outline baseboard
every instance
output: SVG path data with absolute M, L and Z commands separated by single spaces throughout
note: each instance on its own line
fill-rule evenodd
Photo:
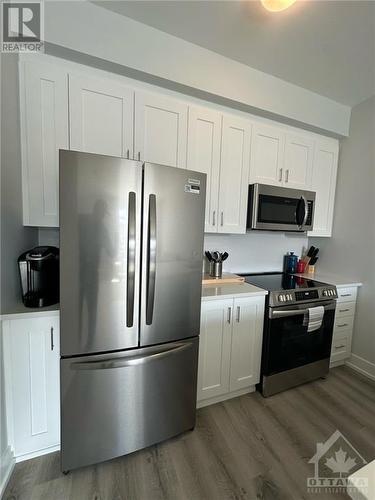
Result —
M 347 366 L 360 373 L 371 380 L 375 380 L 375 364 L 357 355 L 352 354 L 349 360 L 345 363 Z
M 255 385 L 254 385 L 247 388 L 227 393 L 226 394 L 210 398 L 197 402 L 197 409 L 201 408 L 214 404 L 221 402 L 253 392 L 256 390 Z
M 21 455 L 20 455 L 15 458 L 16 462 L 17 463 L 34 458 L 41 456 L 61 450 L 60 449 L 60 445 L 56 445 L 51 447 L 39 450 Z
M 14 468 L 15 464 L 15 460 L 10 446 L 8 446 L 3 453 L 0 458 L 0 498 L 2 498 L 5 490 Z
M 330 369 L 340 366 L 341 366 L 345 364 L 345 360 L 338 360 L 340 361 L 335 361 L 330 363 Z

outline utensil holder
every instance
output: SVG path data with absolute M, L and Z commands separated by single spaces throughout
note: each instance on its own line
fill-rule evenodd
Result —
M 211 275 L 212 276 L 217 278 L 221 278 L 222 274 L 222 262 L 215 262 L 213 266 L 213 271 Z

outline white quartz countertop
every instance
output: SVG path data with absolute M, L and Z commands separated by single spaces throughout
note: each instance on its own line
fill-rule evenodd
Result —
M 216 285 L 210 284 L 202 285 L 202 301 L 213 300 L 219 298 L 230 298 L 242 296 L 264 296 L 268 294 L 268 291 L 265 290 L 244 282 L 245 283 L 236 283 Z
M 339 276 L 332 274 L 318 271 L 313 274 L 296 274 L 296 276 L 300 276 L 305 278 L 323 282 L 328 284 L 333 285 L 339 288 L 344 287 L 349 287 L 354 286 L 358 287 L 362 286 L 362 283 L 358 281 L 342 276 Z
M 22 303 L 16 305 L 12 308 L 6 311 L 0 315 L 0 319 L 4 320 L 15 319 L 20 319 L 18 318 L 26 319 L 29 317 L 36 317 L 59 315 L 59 304 L 55 304 L 50 306 L 39 308 L 29 308 L 25 307 Z

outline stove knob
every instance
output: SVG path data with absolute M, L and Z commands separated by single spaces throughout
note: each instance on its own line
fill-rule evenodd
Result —
M 285 300 L 285 296 L 281 294 L 278 296 L 278 300 L 281 302 L 284 302 Z
M 328 296 L 328 290 L 323 290 L 322 294 L 324 297 Z

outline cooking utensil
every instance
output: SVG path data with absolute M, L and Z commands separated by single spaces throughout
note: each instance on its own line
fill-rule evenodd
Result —
M 228 257 L 229 256 L 228 252 L 224 252 L 221 257 L 222 257 L 222 262 L 226 260 Z
M 211 252 L 207 251 L 205 251 L 205 255 L 209 262 L 213 262 L 213 258 L 211 254 Z

